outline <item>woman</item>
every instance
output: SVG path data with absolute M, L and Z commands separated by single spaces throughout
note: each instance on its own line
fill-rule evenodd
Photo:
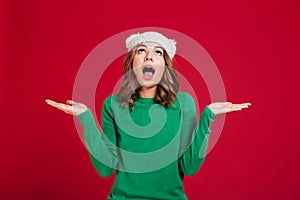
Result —
M 179 84 L 172 60 L 176 52 L 176 42 L 157 32 L 145 32 L 141 34 L 134 34 L 127 38 L 126 43 L 128 53 L 124 63 L 124 77 L 119 94 L 109 96 L 103 104 L 102 121 L 102 130 L 104 134 L 99 133 L 90 110 L 84 104 L 69 100 L 65 104 L 55 102 L 51 100 L 45 100 L 48 104 L 69 114 L 77 116 L 84 128 L 85 141 L 91 156 L 92 161 L 99 174 L 105 177 L 110 176 L 116 169 L 116 180 L 108 199 L 186 199 L 183 188 L 183 175 L 193 175 L 198 171 L 204 159 L 210 128 L 210 124 L 216 116 L 249 107 L 251 103 L 233 104 L 229 102 L 213 103 L 205 107 L 200 117 L 198 124 L 196 124 L 196 112 L 194 100 L 188 93 L 178 92 Z

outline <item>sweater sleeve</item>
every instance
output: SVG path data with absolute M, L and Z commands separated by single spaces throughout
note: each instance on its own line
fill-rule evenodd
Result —
M 179 161 L 183 173 L 190 176 L 195 174 L 198 171 L 204 160 L 208 143 L 208 139 L 210 131 L 210 125 L 213 120 L 215 116 L 211 110 L 206 106 L 202 112 L 199 120 L 198 124 L 195 124 L 196 120 L 196 112 L 195 105 L 194 101 L 192 97 L 188 95 L 185 100 L 182 106 L 183 117 L 182 126 L 182 133 L 180 147 L 180 152 L 179 152 L 181 156 Z
M 107 177 L 113 174 L 114 170 L 118 162 L 118 157 L 116 147 L 116 138 L 114 122 L 109 99 L 109 98 L 104 101 L 102 112 L 102 129 L 104 133 L 100 133 L 97 127 L 93 116 L 90 110 L 88 110 L 77 117 L 84 128 L 84 139 L 90 155 L 93 164 L 99 174 L 104 177 Z

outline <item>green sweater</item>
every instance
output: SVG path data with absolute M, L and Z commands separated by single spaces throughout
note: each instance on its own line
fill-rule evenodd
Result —
M 193 175 L 198 171 L 204 159 L 210 130 L 209 126 L 215 116 L 207 106 L 201 114 L 200 119 L 198 124 L 196 124 L 196 113 L 195 104 L 193 98 L 187 93 L 179 92 L 173 106 L 162 106 L 155 103 L 153 98 L 139 98 L 136 102 L 135 107 L 131 112 L 129 108 L 121 108 L 116 95 L 112 95 L 107 98 L 103 104 L 102 117 L 102 130 L 104 134 L 100 133 L 96 125 L 92 114 L 89 110 L 77 116 L 84 128 L 84 136 L 86 144 L 91 156 L 91 159 L 96 169 L 101 176 L 106 177 L 111 176 L 116 169 L 116 179 L 111 193 L 107 199 L 111 200 L 134 199 L 177 199 L 175 200 L 187 199 L 184 193 L 183 184 L 184 175 Z

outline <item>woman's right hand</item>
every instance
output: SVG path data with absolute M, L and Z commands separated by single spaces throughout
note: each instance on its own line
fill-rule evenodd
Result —
M 45 102 L 49 105 L 54 107 L 65 112 L 65 113 L 70 114 L 76 116 L 77 116 L 84 112 L 88 110 L 88 107 L 85 105 L 81 103 L 76 102 L 72 100 L 67 100 L 65 105 L 64 103 L 59 103 L 52 100 L 46 99 Z

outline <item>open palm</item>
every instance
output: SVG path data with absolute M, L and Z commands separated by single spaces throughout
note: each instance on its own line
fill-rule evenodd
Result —
M 234 104 L 230 102 L 215 102 L 217 103 L 212 103 L 208 106 L 211 111 L 217 116 L 223 114 L 229 113 L 235 111 L 239 111 L 252 105 L 251 104 L 251 103 Z
M 65 105 L 64 103 L 59 103 L 52 100 L 46 99 L 48 100 L 45 100 L 47 104 L 58 109 L 63 111 L 68 114 L 74 115 L 76 116 L 88 110 L 87 106 L 81 103 L 76 102 L 72 100 L 67 100 Z

